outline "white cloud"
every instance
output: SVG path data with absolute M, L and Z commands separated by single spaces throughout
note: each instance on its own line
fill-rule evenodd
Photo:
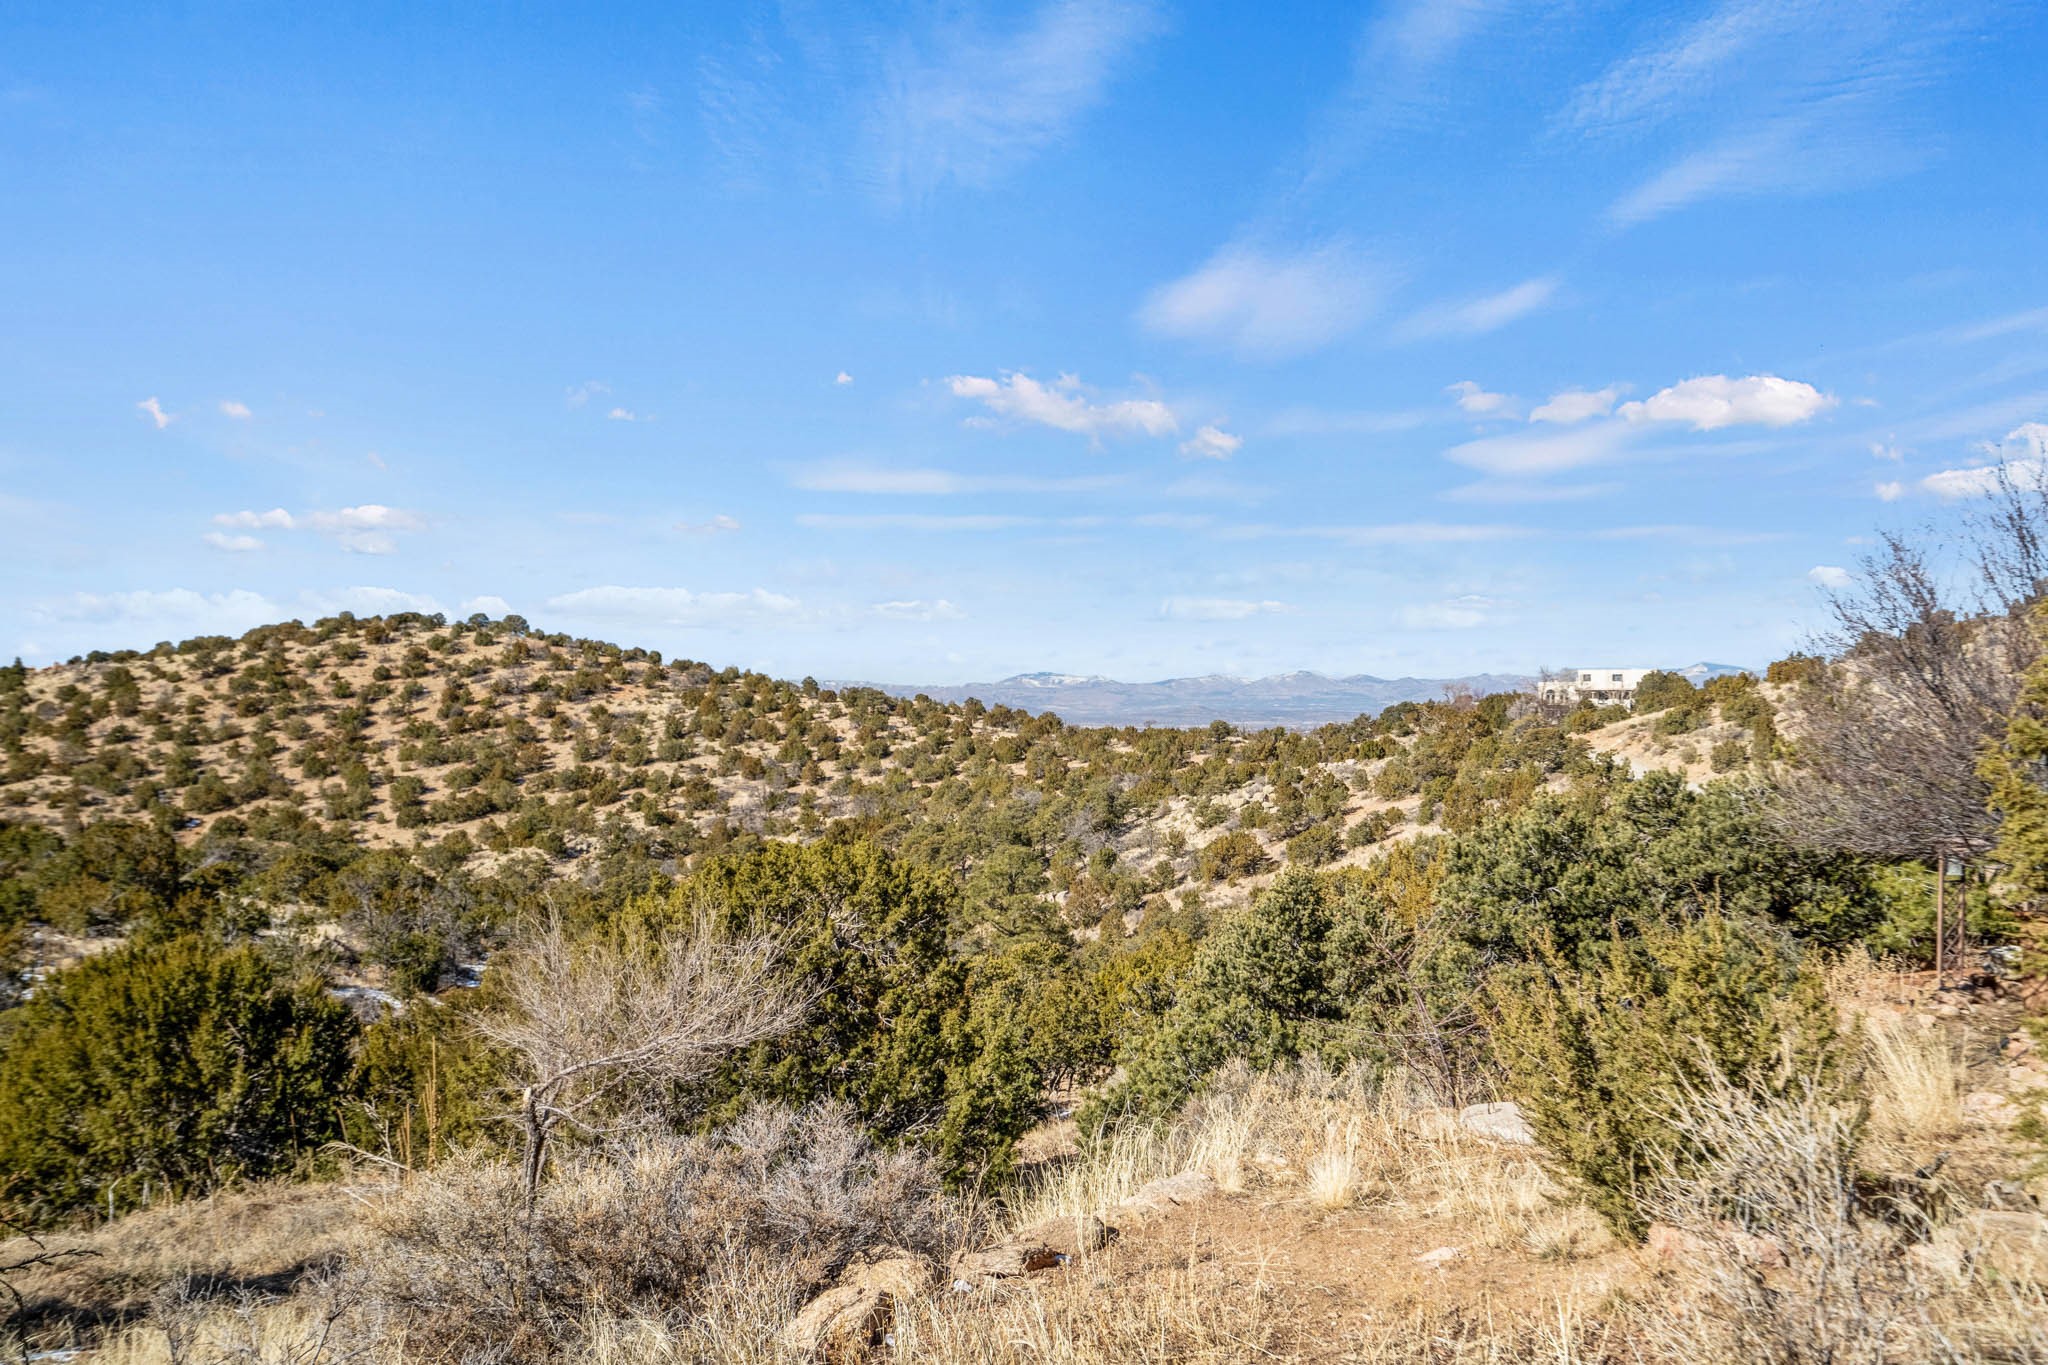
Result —
M 151 420 L 157 430 L 163 430 L 176 419 L 174 415 L 165 411 L 157 397 L 152 396 L 134 405 Z
M 1472 336 L 1490 333 L 1539 309 L 1550 301 L 1558 285 L 1557 278 L 1548 276 L 1529 279 L 1498 293 L 1454 304 L 1445 304 L 1426 309 L 1410 317 L 1395 329 L 1397 337 L 1410 340 L 1449 336 Z
M 956 16 L 922 53 L 906 38 L 888 62 L 867 132 L 880 164 L 880 179 L 898 196 L 919 202 L 945 184 L 984 186 L 1063 138 L 1079 116 L 1102 100 L 1119 62 L 1160 26 L 1152 5 L 1111 0 L 1053 0 L 1040 6 L 1020 29 L 1001 34 L 981 32 Z
M 331 614 L 345 610 L 361 615 L 384 615 L 407 612 L 416 612 L 430 615 L 440 611 L 439 602 L 431 596 L 388 587 L 372 586 L 354 586 L 331 592 L 305 593 L 302 598 L 321 614 Z
M 894 620 L 927 622 L 965 619 L 966 612 L 944 598 L 933 600 L 905 600 L 876 603 L 870 608 L 874 615 Z
M 850 385 L 854 383 L 854 378 L 849 372 L 842 370 L 836 374 L 834 381 L 835 385 L 842 386 Z
M 1736 425 L 1780 427 L 1804 422 L 1837 404 L 1837 399 L 1803 382 L 1767 375 L 1754 375 L 1739 379 L 1723 375 L 1708 375 L 1688 379 L 1658 392 L 1648 399 L 1622 405 L 1619 414 L 1631 421 L 1683 422 L 1696 431 L 1708 431 Z
M 1502 435 L 1481 438 L 1452 447 L 1444 453 L 1451 461 L 1497 475 L 1531 476 L 1602 463 L 1621 457 L 1633 435 L 1626 422 L 1612 421 L 1584 425 L 1558 431 L 1521 430 Z
M 258 593 L 241 589 L 209 594 L 180 588 L 99 593 L 78 592 L 32 605 L 31 614 L 44 622 L 146 627 L 151 632 L 171 636 L 210 633 L 239 634 L 255 626 L 279 621 L 286 614 L 278 604 Z
M 676 532 L 691 536 L 711 536 L 736 532 L 741 529 L 741 524 L 737 518 L 722 513 L 715 515 L 705 522 L 698 523 L 678 522 L 672 527 Z
M 1487 610 L 1496 604 L 1489 598 L 1468 595 L 1446 601 L 1411 605 L 1402 608 L 1397 615 L 1399 622 L 1407 628 L 1429 630 L 1454 630 L 1475 628 L 1488 622 Z
M 1445 387 L 1445 392 L 1457 395 L 1457 404 L 1463 412 L 1478 417 L 1512 417 L 1517 415 L 1517 400 L 1508 395 L 1488 391 L 1475 381 L 1462 380 Z
M 234 400 L 222 400 L 218 406 L 220 413 L 230 418 L 238 420 L 248 420 L 252 418 L 253 414 L 250 408 L 244 403 Z
M 571 408 L 579 408 L 587 404 L 592 397 L 608 394 L 612 391 L 607 383 L 597 380 L 589 380 L 569 387 L 565 392 L 565 401 Z
M 632 411 L 620 406 L 615 406 L 608 411 L 606 415 L 608 420 L 630 422 L 638 421 L 637 415 Z
M 546 604 L 550 609 L 573 617 L 676 626 L 718 626 L 792 617 L 802 611 L 799 600 L 760 588 L 745 592 L 695 592 L 682 588 L 642 587 L 604 585 L 551 596 Z
M 2001 475 L 2019 489 L 2048 490 L 2048 423 L 2026 423 L 2009 432 L 2002 444 L 1985 443 L 1984 449 L 2001 457 L 1997 461 L 1980 466 L 1939 471 L 1922 479 L 1919 486 L 1947 500 L 1986 496 L 2000 489 Z
M 1160 615 L 1168 619 L 1199 621 L 1224 621 L 1243 620 L 1262 615 L 1292 614 L 1296 609 L 1282 601 L 1178 596 L 1172 596 L 1163 600 L 1160 606 Z
M 1214 425 L 1203 425 L 1193 437 L 1179 446 L 1180 454 L 1194 458 L 1225 460 L 1235 454 L 1243 445 L 1242 437 L 1226 432 Z
M 1222 345 L 1250 357 L 1277 358 L 1313 351 L 1351 332 L 1376 311 L 1385 287 L 1382 272 L 1347 246 L 1335 243 L 1289 255 L 1273 255 L 1242 244 L 1225 247 L 1188 275 L 1155 289 L 1137 314 L 1148 329 L 1167 336 Z
M 425 519 L 415 512 L 378 504 L 363 504 L 358 506 L 307 513 L 301 520 L 301 524 L 322 532 L 376 531 L 419 531 L 425 529 Z
M 1853 580 L 1852 574 L 1844 567 L 1829 565 L 1816 565 L 1808 571 L 1806 577 L 1812 582 L 1827 589 L 1836 590 L 1848 587 Z
M 208 532 L 202 537 L 205 543 L 217 549 L 231 553 L 246 553 L 262 550 L 266 543 L 256 537 L 244 534 L 230 534 L 222 532 Z
M 1887 502 L 1897 501 L 1904 494 L 1904 484 L 1899 481 L 1886 481 L 1875 484 L 1874 493 L 1881 500 Z
M 465 618 L 479 612 L 494 618 L 502 618 L 512 613 L 511 605 L 504 598 L 494 595 L 479 595 L 463 601 L 457 609 L 459 614 Z
M 963 375 L 950 376 L 946 381 L 953 395 L 978 401 L 995 414 L 1099 439 L 1105 433 L 1139 433 L 1150 436 L 1165 436 L 1178 431 L 1178 424 L 1168 405 L 1154 399 L 1128 399 L 1096 404 L 1088 400 L 1077 377 L 1064 374 L 1049 386 L 1020 373 L 1007 373 L 1000 379 Z
M 253 529 L 293 529 L 297 523 L 292 514 L 281 508 L 274 508 L 264 513 L 248 510 L 217 514 L 212 519 L 215 525 Z
M 212 519 L 217 526 L 247 530 L 263 529 L 308 530 L 331 537 L 346 552 L 381 555 L 395 553 L 398 548 L 393 533 L 424 531 L 427 521 L 416 512 L 377 504 L 365 504 L 357 506 L 295 514 L 278 507 L 262 512 L 247 510 L 217 514 Z
M 1903 452 L 1897 445 L 1884 442 L 1872 442 L 1869 448 L 1870 454 L 1875 458 L 1896 463 L 1901 462 L 1903 458 Z
M 1616 385 L 1597 390 L 1565 390 L 1553 395 L 1548 401 L 1536 407 L 1530 414 L 1529 421 L 1571 425 L 1610 413 L 1622 390 Z

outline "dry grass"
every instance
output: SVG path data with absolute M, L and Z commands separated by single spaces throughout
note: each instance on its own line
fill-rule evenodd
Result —
M 1873 1138 L 1897 1155 L 1908 1160 L 1957 1135 L 1963 1127 L 1961 1101 L 1965 1088 L 1965 1066 L 1955 1043 L 1939 1026 L 1912 1016 L 1872 1015 L 1864 1020 L 1870 1068 L 1869 1084 Z
M 1225 1193 L 1254 1193 L 1266 1198 L 1299 1199 L 1328 1211 L 1363 1204 L 1459 1222 L 1484 1246 L 1521 1248 L 1549 1258 L 1592 1254 L 1613 1245 L 1597 1219 L 1553 1183 L 1531 1150 L 1472 1136 L 1411 1080 L 1399 1074 L 1377 1089 L 1356 1075 L 1333 1076 L 1311 1060 L 1290 1071 L 1254 1074 L 1240 1067 L 1226 1069 L 1204 1096 L 1164 1130 L 1135 1125 L 1114 1130 L 1097 1146 L 1027 1183 L 1014 1219 L 1021 1226 L 1049 1217 L 1105 1216 L 1149 1181 L 1194 1170 L 1211 1176 Z
M 1675 1118 L 1690 1140 L 1712 1155 L 1703 1169 L 1682 1178 L 1668 1176 L 1646 1197 L 1652 1217 L 1679 1230 L 1687 1249 L 1669 1277 L 1668 1292 L 1645 1301 L 1637 1320 L 1642 1342 L 1653 1357 L 1682 1363 L 1730 1360 L 1868 1365 L 1926 1361 L 2048 1361 L 2048 1298 L 2041 1283 L 1994 1264 L 1969 1237 L 1947 1255 L 1938 1251 L 1963 1225 L 1939 1226 L 1946 1210 L 1895 1199 L 1873 1205 L 1859 1186 L 1859 1122 L 1852 1111 L 1814 1097 L 1767 1101 L 1716 1079 L 1679 1099 Z

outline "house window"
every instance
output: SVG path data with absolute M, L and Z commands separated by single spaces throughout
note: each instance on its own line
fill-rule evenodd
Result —
M 1582 673 L 1580 681 L 1583 682 L 1593 682 L 1593 675 L 1590 673 Z
M 1615 682 L 1619 682 L 1623 681 L 1623 675 L 1619 673 L 1611 674 L 1611 681 Z

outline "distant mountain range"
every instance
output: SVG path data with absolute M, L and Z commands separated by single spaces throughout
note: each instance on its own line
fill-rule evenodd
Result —
M 1081 725 L 1197 727 L 1218 719 L 1245 726 L 1309 727 L 1375 714 L 1398 702 L 1442 699 L 1448 691 L 1467 690 L 1475 694 L 1519 690 L 1533 680 L 1530 675 L 1485 673 L 1452 678 L 1381 678 L 1369 675 L 1331 677 L 1307 670 L 1253 679 L 1216 675 L 1131 683 L 1100 676 L 1042 672 L 1015 675 L 999 681 L 948 686 L 834 681 L 824 685 L 837 688 L 866 685 L 902 697 L 924 694 L 938 701 L 957 702 L 975 698 L 990 706 L 1001 704 L 1033 713 L 1053 711 L 1066 721 Z M 1677 670 L 1697 682 L 1743 669 L 1704 662 Z

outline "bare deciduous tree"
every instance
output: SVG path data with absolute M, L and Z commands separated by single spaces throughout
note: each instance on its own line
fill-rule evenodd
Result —
M 702 918 L 665 934 L 620 933 L 578 939 L 551 917 L 496 966 L 506 983 L 509 1008 L 479 1023 L 484 1035 L 510 1052 L 522 1077 L 518 1115 L 524 1138 L 523 1180 L 529 1209 L 536 1195 L 550 1139 L 561 1125 L 591 1131 L 647 1116 L 661 1090 L 702 1078 L 733 1052 L 787 1032 L 801 1020 L 811 1004 L 777 970 L 778 945 L 771 937 L 727 938 Z
M 1822 680 L 1803 686 L 1793 705 L 1798 762 L 1777 776 L 1775 815 L 1786 835 L 1798 842 L 1881 856 L 1927 856 L 1942 848 L 1982 846 L 1996 828 L 1977 763 L 1986 744 L 2001 735 L 2026 670 L 2041 650 L 2030 616 L 2048 573 L 2048 494 L 2037 480 L 2001 466 L 1986 510 L 1966 518 L 1947 536 L 1929 529 L 1916 538 L 1889 532 L 1850 585 L 1830 595 L 1834 629 L 1818 643 L 1834 659 Z

